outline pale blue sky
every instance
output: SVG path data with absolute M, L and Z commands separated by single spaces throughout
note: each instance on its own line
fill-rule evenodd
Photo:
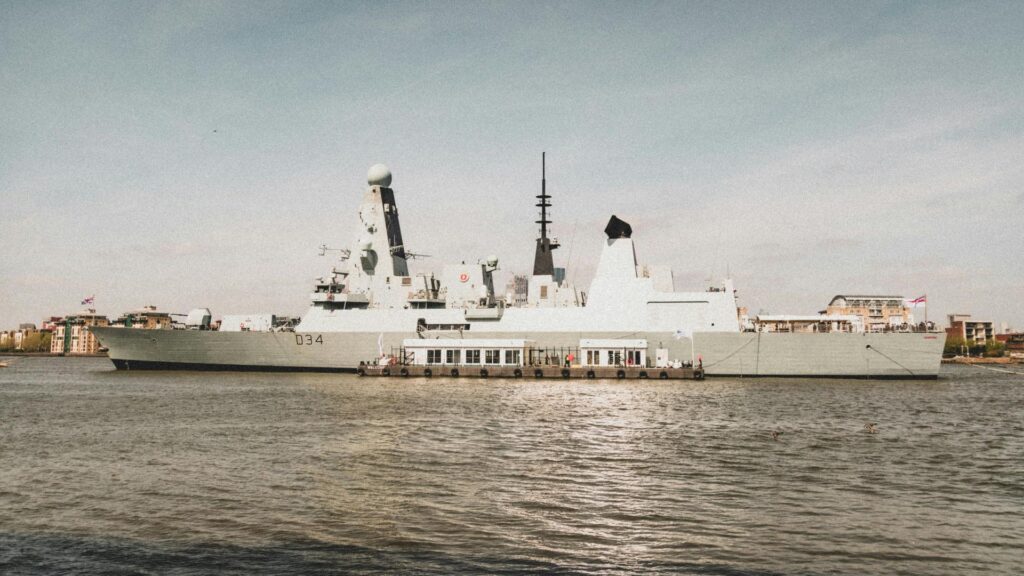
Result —
M 81 297 L 96 293 L 99 311 L 112 315 L 150 303 L 175 312 L 208 305 L 217 314 L 262 311 L 301 314 L 311 282 L 332 264 L 316 255 L 316 245 L 348 243 L 368 165 L 382 161 L 392 168 L 407 246 L 435 257 L 413 264 L 427 268 L 497 253 L 505 271 L 528 271 L 532 257 L 540 151 L 547 150 L 556 233 L 566 245 L 555 259 L 585 286 L 596 263 L 604 223 L 612 212 L 633 224 L 641 260 L 674 266 L 678 289 L 698 289 L 730 269 L 751 311 L 807 313 L 822 309 L 835 293 L 877 292 L 930 297 L 929 317 L 955 311 L 1024 328 L 1024 8 L 1023 3 L 682 3 L 255 3 L 0 2 L 0 329 L 77 311 Z

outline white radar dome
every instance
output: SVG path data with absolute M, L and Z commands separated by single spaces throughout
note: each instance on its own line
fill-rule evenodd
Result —
M 392 173 L 386 165 L 382 164 L 376 164 L 371 166 L 367 175 L 368 184 L 371 186 L 376 186 L 389 187 L 392 180 Z

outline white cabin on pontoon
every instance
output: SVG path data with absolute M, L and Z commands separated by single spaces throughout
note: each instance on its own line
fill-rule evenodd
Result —
M 580 339 L 581 364 L 585 366 L 646 366 L 648 343 L 646 339 Z
M 534 340 L 518 339 L 404 339 L 403 346 L 407 363 L 420 366 L 438 365 L 443 366 L 524 366 L 530 357 L 530 352 L 534 346 Z

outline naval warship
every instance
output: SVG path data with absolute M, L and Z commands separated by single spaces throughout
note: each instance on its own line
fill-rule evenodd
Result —
M 938 377 L 943 340 L 934 332 L 849 332 L 783 333 L 748 330 L 739 322 L 735 288 L 729 279 L 707 290 L 677 293 L 670 268 L 639 265 L 631 225 L 615 216 L 609 219 L 596 272 L 587 292 L 581 291 L 558 274 L 552 254 L 560 245 L 550 233 L 551 196 L 547 192 L 542 156 L 541 189 L 537 199 L 539 233 L 525 301 L 515 301 L 495 292 L 494 275 L 499 263 L 494 255 L 476 262 L 445 265 L 441 273 L 410 273 L 409 262 L 413 255 L 405 249 L 390 169 L 380 163 L 370 168 L 348 247 L 339 251 L 339 261 L 313 285 L 310 306 L 296 325 L 251 327 L 223 325 L 217 331 L 202 325 L 179 329 L 148 330 L 128 327 L 93 327 L 117 369 L 356 372 L 364 362 L 394 361 L 393 352 L 411 339 L 456 339 L 496 347 L 505 342 L 528 340 L 535 351 L 546 351 L 542 360 L 562 362 L 564 351 L 571 350 L 569 361 L 609 364 L 622 362 L 701 363 L 706 376 L 885 378 L 925 379 Z M 498 361 L 499 351 L 482 359 L 479 352 L 441 359 L 439 350 L 430 362 L 460 364 Z M 582 342 L 603 343 L 608 357 L 581 353 Z M 524 363 L 541 362 L 541 356 L 521 357 L 517 354 L 503 359 Z

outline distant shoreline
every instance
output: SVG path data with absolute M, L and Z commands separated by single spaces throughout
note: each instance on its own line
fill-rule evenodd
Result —
M 108 353 L 86 354 L 57 354 L 46 352 L 31 352 L 9 351 L 0 352 L 0 357 L 8 356 L 15 357 L 55 357 L 78 358 L 104 358 L 108 357 Z
M 1024 360 L 1016 358 L 1008 357 L 954 357 L 952 358 L 943 358 L 941 362 L 944 364 L 1013 364 L 1024 363 Z

